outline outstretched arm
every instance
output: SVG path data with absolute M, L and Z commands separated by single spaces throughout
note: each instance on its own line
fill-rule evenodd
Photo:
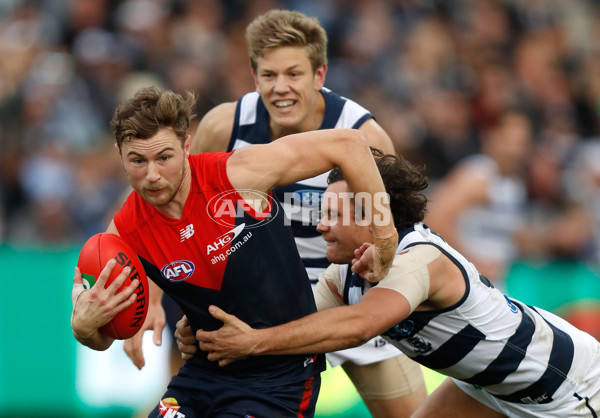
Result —
M 232 185 L 239 190 L 251 190 L 264 193 L 273 187 L 288 184 L 326 172 L 336 166 L 340 167 L 351 191 L 356 194 L 364 193 L 365 213 L 370 215 L 371 226 L 375 240 L 373 273 L 376 279 L 383 278 L 391 266 L 397 243 L 397 235 L 393 222 L 384 185 L 367 142 L 360 131 L 352 129 L 332 129 L 307 132 L 286 136 L 268 144 L 245 147 L 237 150 L 227 161 L 227 174 Z
M 218 330 L 209 332 L 200 330 L 195 334 L 200 343 L 200 349 L 209 352 L 209 360 L 218 361 L 221 367 L 249 356 L 259 355 L 323 353 L 358 346 L 386 330 L 406 317 L 410 312 L 409 302 L 399 293 L 389 289 L 372 288 L 366 293 L 359 304 L 328 309 L 312 314 L 301 319 L 271 328 L 259 329 L 252 328 L 234 316 L 226 313 L 214 305 L 208 309 L 214 317 L 224 322 L 224 326 Z
M 227 163 L 227 173 L 232 185 L 238 189 L 251 189 L 265 192 L 276 186 L 289 184 L 324 173 L 336 166 L 341 168 L 352 191 L 357 192 L 386 192 L 367 142 L 360 131 L 353 129 L 328 129 L 289 135 L 267 144 L 261 144 L 237 149 Z

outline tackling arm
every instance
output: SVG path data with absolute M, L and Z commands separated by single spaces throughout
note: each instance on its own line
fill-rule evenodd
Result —
M 209 307 L 211 314 L 224 323 L 223 327 L 213 332 L 198 331 L 196 335 L 202 350 L 209 351 L 208 359 L 218 361 L 221 366 L 252 355 L 279 354 L 308 354 L 335 351 L 360 345 L 405 319 L 414 310 L 433 295 L 433 307 L 438 308 L 450 306 L 460 300 L 465 291 L 464 278 L 456 266 L 433 245 L 417 245 L 395 257 L 394 265 L 388 276 L 375 287 L 369 289 L 356 305 L 327 308 L 337 303 L 334 298 L 325 297 L 320 311 L 292 322 L 266 329 L 253 329 L 237 318 L 214 306 Z M 322 295 L 327 296 L 328 291 L 335 297 L 339 297 L 342 289 L 335 284 L 335 269 L 331 268 L 318 279 Z M 432 274 L 438 278 L 431 279 Z
M 410 312 L 410 306 L 407 300 L 398 292 L 388 289 L 378 289 L 374 288 L 365 294 L 358 304 L 327 309 L 279 326 L 263 329 L 253 329 L 235 317 L 214 306 L 209 309 L 212 315 L 224 322 L 224 326 L 218 330 L 210 332 L 199 330 L 196 336 L 200 343 L 200 349 L 209 352 L 208 360 L 217 361 L 222 366 L 243 358 L 256 355 L 301 354 L 325 353 L 358 346 L 383 332 L 406 317 Z

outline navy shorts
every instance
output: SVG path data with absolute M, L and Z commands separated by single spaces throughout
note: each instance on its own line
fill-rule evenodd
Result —
M 306 380 L 297 382 L 289 382 L 276 379 L 268 383 L 264 381 L 240 380 L 228 376 L 216 375 L 212 373 L 198 373 L 198 376 L 190 377 L 180 375 L 174 376 L 160 402 L 148 416 L 152 418 L 189 418 L 212 417 L 261 418 L 295 417 L 310 418 L 314 416 L 316 403 L 321 383 L 321 378 L 319 373 Z

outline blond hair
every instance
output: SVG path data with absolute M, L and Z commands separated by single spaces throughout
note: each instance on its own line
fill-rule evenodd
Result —
M 257 68 L 257 60 L 265 54 L 270 49 L 289 46 L 298 46 L 306 49 L 313 71 L 322 65 L 327 63 L 327 34 L 316 18 L 312 18 L 296 11 L 273 9 L 254 19 L 248 26 L 246 30 L 246 39 L 251 67 L 255 72 Z

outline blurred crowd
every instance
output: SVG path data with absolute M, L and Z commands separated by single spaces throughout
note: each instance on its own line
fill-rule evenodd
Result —
M 526 115 L 531 127 L 531 145 L 519 171 L 526 193 L 527 206 L 523 208 L 529 226 L 538 226 L 549 244 L 542 247 L 524 237 L 520 250 L 524 257 L 562 257 L 600 265 L 600 43 L 600 1 L 588 0 L 175 0 L 3 0 L 0 9 L 0 241 L 34 246 L 78 243 L 103 229 L 127 187 L 108 126 L 115 106 L 141 86 L 158 85 L 180 92 L 191 90 L 198 94 L 197 119 L 218 103 L 235 100 L 253 88 L 244 38 L 246 24 L 260 13 L 273 8 L 295 9 L 318 18 L 329 35 L 329 67 L 325 86 L 367 107 L 394 140 L 397 152 L 426 167 L 432 191 L 463 158 L 486 151 L 481 142 L 506 112 L 517 110 Z

